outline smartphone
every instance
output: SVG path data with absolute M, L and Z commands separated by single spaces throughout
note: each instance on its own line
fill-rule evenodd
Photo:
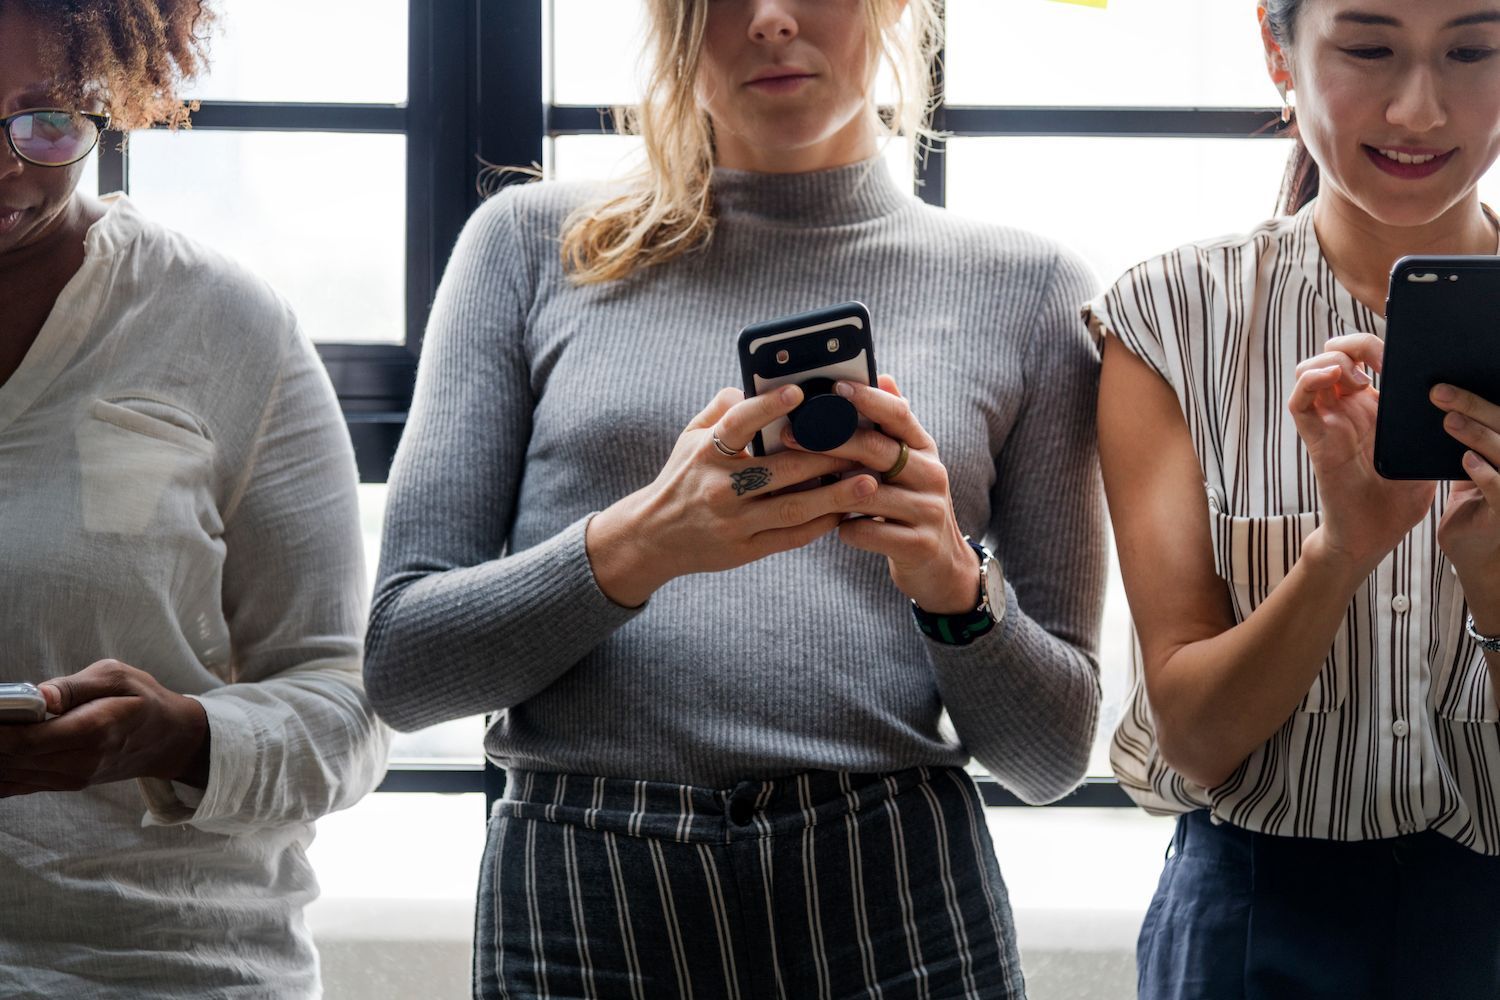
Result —
M 778 418 L 757 434 L 751 444 L 753 454 L 763 456 L 783 450 L 782 430 L 790 425 L 799 444 L 814 451 L 826 451 L 845 443 L 858 427 L 874 426 L 859 415 L 851 403 L 833 393 L 836 380 L 878 384 L 868 308 L 861 303 L 853 301 L 745 327 L 738 336 L 738 350 L 746 397 L 758 395 L 792 383 L 802 386 L 805 400 L 787 417 Z
M 0 724 L 11 723 L 35 723 L 43 721 L 46 716 L 46 703 L 43 695 L 36 686 L 28 683 L 0 683 Z
M 1432 386 L 1445 382 L 1500 404 L 1500 256 L 1408 256 L 1397 261 L 1392 272 L 1388 299 L 1384 362 L 1381 375 L 1374 453 L 1375 470 L 1388 479 L 1467 480 L 1461 461 L 1466 448 L 1443 429 L 1444 414 L 1428 398 Z

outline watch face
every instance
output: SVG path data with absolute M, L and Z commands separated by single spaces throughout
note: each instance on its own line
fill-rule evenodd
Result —
M 1004 601 L 1003 580 L 998 561 L 991 555 L 982 563 L 982 577 L 981 582 L 982 588 L 983 604 L 993 617 L 998 617 L 995 612 L 996 606 L 1003 606 Z

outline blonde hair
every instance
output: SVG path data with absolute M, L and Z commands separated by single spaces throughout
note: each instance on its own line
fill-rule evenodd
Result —
M 625 278 L 639 270 L 661 264 L 707 244 L 713 234 L 715 219 L 710 188 L 714 159 L 712 124 L 698 101 L 697 82 L 709 0 L 648 0 L 652 53 L 651 70 L 640 106 L 615 113 L 621 134 L 639 134 L 644 140 L 646 163 L 628 179 L 625 192 L 579 208 L 564 222 L 561 253 L 565 269 L 577 284 L 601 283 Z M 897 98 L 890 115 L 881 115 L 888 135 L 904 136 L 915 154 L 933 134 L 928 125 L 936 99 L 931 66 L 942 44 L 941 0 L 863 0 L 871 67 L 883 62 L 892 70 Z

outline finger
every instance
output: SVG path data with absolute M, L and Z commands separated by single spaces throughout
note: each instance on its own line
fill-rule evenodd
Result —
M 1309 370 L 1298 377 L 1287 406 L 1294 415 L 1312 413 L 1320 396 L 1338 383 L 1342 377 L 1342 368 L 1338 365 L 1332 365 L 1325 368 Z
M 758 558 L 799 548 L 835 530 L 843 519 L 842 513 L 829 513 L 793 527 L 769 529 L 755 534 L 751 539 L 752 549 Z
M 868 502 L 878 491 L 879 487 L 873 476 L 859 474 L 828 486 L 767 497 L 749 508 L 751 538 L 763 532 L 793 528 L 833 514 L 840 515 L 858 511 L 861 504 Z
M 840 526 L 838 534 L 841 542 L 853 548 L 900 560 L 920 548 L 923 536 L 919 529 L 910 525 L 887 520 L 877 521 L 867 518 L 845 520 Z
M 747 448 L 757 432 L 776 419 L 787 415 L 802 401 L 803 393 L 799 386 L 789 385 L 775 391 L 746 398 L 729 408 L 716 422 L 714 432 L 726 447 L 739 451 Z
M 1481 423 L 1459 412 L 1449 412 L 1444 418 L 1443 423 L 1444 429 L 1449 435 L 1467 446 L 1490 463 L 1500 463 L 1500 434 Z
M 842 474 L 861 467 L 856 461 L 824 453 L 789 450 L 759 459 L 755 464 L 764 467 L 767 471 L 770 481 L 762 492 L 768 492 L 831 475 Z
M 96 662 L 78 673 L 44 682 L 39 686 L 47 699 L 49 712 L 60 715 L 81 704 L 101 698 L 135 694 L 133 668 L 116 660 L 107 659 Z
M 1500 513 L 1500 472 L 1493 461 L 1488 461 L 1472 450 L 1466 453 L 1463 460 L 1465 469 L 1475 486 L 1483 495 L 1492 512 Z
M 87 786 L 88 782 L 87 778 L 77 773 L 61 771 L 48 771 L 37 769 L 0 767 L 0 785 L 25 785 L 41 791 L 77 791 Z
M 1446 384 L 1438 384 L 1430 391 L 1430 399 L 1438 408 L 1445 411 L 1458 413 L 1494 431 L 1500 432 L 1500 406 L 1485 399 L 1474 393 Z
M 1332 338 L 1324 345 L 1324 351 L 1342 353 L 1355 361 L 1366 365 L 1376 372 L 1381 371 L 1383 367 L 1384 342 L 1373 334 L 1361 333 Z
M 1331 366 L 1338 366 L 1342 372 L 1339 382 L 1340 389 L 1348 395 L 1370 387 L 1373 383 L 1371 378 L 1361 365 L 1348 355 L 1340 352 L 1327 352 L 1301 362 L 1295 370 L 1298 377 L 1308 371 L 1327 369 Z
M 892 375 L 885 373 L 881 373 L 877 378 L 877 385 L 884 391 L 899 396 L 904 396 L 897 385 L 896 381 Z
M 830 455 L 876 471 L 891 469 L 900 458 L 901 443 L 880 431 L 867 428 L 859 428 L 847 443 L 826 452 L 812 453 Z M 781 439 L 789 448 L 806 452 L 796 440 L 789 426 L 783 433 Z M 916 457 L 911 455 L 907 469 L 912 468 Z M 901 478 L 910 479 L 904 471 Z
M 741 389 L 727 387 L 720 390 L 705 408 L 692 418 L 686 429 L 699 429 L 714 426 L 730 408 L 744 398 Z
M 863 416 L 880 426 L 884 433 L 899 441 L 905 441 L 910 447 L 919 449 L 935 447 L 935 443 L 913 414 L 909 404 L 905 398 L 880 388 L 847 381 L 841 381 L 836 384 L 836 392 L 849 399 Z

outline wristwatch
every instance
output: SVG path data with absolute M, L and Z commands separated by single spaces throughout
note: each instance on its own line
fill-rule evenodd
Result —
M 1481 634 L 1477 629 L 1471 612 L 1466 619 L 1466 630 L 1469 637 L 1473 640 L 1484 650 L 1490 652 L 1500 652 L 1500 636 L 1488 636 Z
M 1000 566 L 991 551 L 981 543 L 967 536 L 965 540 L 977 556 L 980 566 L 980 583 L 977 607 L 971 612 L 945 615 L 926 612 L 913 600 L 911 606 L 916 625 L 923 634 L 937 642 L 949 645 L 967 645 L 989 632 L 1003 619 L 1005 608 L 1004 586 Z

